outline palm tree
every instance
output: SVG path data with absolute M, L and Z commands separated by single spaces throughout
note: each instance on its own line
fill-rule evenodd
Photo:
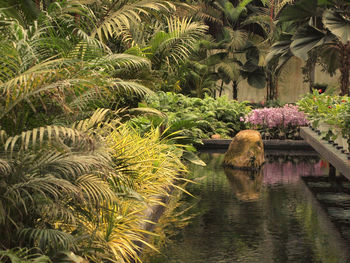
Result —
M 36 262 L 82 262 L 83 258 L 100 262 L 128 262 L 138 259 L 139 242 L 145 243 L 143 225 L 146 206 L 160 202 L 157 197 L 171 187 L 176 187 L 177 174 L 185 170 L 179 158 L 177 148 L 161 140 L 161 133 L 156 129 L 142 139 L 135 131 L 120 127 L 120 120 L 107 110 L 92 111 L 100 104 L 111 106 L 117 99 L 126 97 L 130 94 L 142 95 L 151 92 L 136 77 L 138 72 L 151 71 L 151 60 L 137 53 L 137 47 L 132 47 L 123 53 L 113 53 L 109 45 L 112 39 L 124 38 L 129 30 L 128 26 L 154 11 L 168 10 L 173 4 L 163 1 L 113 1 L 103 1 L 100 7 L 95 0 L 84 4 L 80 1 L 61 1 L 48 6 L 47 12 L 40 13 L 36 22 L 22 23 L 1 11 L 0 17 L 2 25 L 0 47 L 0 247 L 4 249 L 0 253 L 0 260 L 24 260 Z M 163 42 L 174 48 L 189 45 L 177 53 L 186 57 L 192 43 L 191 35 L 198 36 L 203 33 L 193 32 L 193 24 L 187 20 L 169 20 L 168 26 L 171 32 Z M 176 52 L 169 51 L 167 57 L 177 59 Z M 175 27 L 181 24 L 186 30 L 176 32 Z
M 271 57 L 277 57 L 281 55 L 284 57 L 294 55 L 306 61 L 310 56 L 315 56 L 315 52 L 320 59 L 321 63 L 326 66 L 327 71 L 333 75 L 338 68 L 341 74 L 340 83 L 341 95 L 349 95 L 349 76 L 350 66 L 348 57 L 350 53 L 350 22 L 349 18 L 350 12 L 350 4 L 346 1 L 333 1 L 325 3 L 321 1 L 308 1 L 304 0 L 298 2 L 293 5 L 287 6 L 281 13 L 279 20 L 282 23 L 291 23 L 293 27 L 289 33 L 288 38 L 273 45 L 271 52 Z
M 249 0 L 233 3 L 227 0 L 221 0 L 219 1 L 202 1 L 199 5 L 197 16 L 203 18 L 209 25 L 209 31 L 216 40 L 220 44 L 215 52 L 219 54 L 209 54 L 217 58 L 208 60 L 215 60 L 219 63 L 216 68 L 222 82 L 221 83 L 232 81 L 233 97 L 237 99 L 237 94 L 238 82 L 243 79 L 247 79 L 250 85 L 257 88 L 264 88 L 266 81 L 265 73 L 263 68 L 262 59 L 263 50 L 260 48 L 264 46 L 263 38 L 259 37 L 259 33 L 255 25 L 259 25 L 261 18 L 256 15 L 256 8 Z
M 108 101 L 109 106 L 123 94 L 130 96 L 134 94 L 141 96 L 151 92 L 139 81 L 125 78 L 126 73 L 149 70 L 151 66 L 150 61 L 146 58 L 130 54 L 114 54 L 97 41 L 87 38 L 74 41 L 75 45 L 66 45 L 65 36 L 61 34 L 59 29 L 57 34 L 52 30 L 53 26 L 45 22 L 48 26 L 27 29 L 21 26 L 18 21 L 5 19 L 6 25 L 0 47 L 1 60 L 0 89 L 1 102 L 0 106 L 1 112 L 0 117 L 2 129 L 6 129 L 8 133 L 15 133 L 24 129 L 30 129 L 39 122 L 53 122 L 52 112 L 55 112 L 55 119 L 61 114 L 71 114 L 75 115 L 78 111 L 94 109 L 94 104 Z

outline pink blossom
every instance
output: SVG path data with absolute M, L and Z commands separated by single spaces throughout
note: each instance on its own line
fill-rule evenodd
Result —
M 303 126 L 307 125 L 306 117 L 304 113 L 298 110 L 298 106 L 292 105 L 287 103 L 285 106 L 277 108 L 270 108 L 256 109 L 249 113 L 245 118 L 245 123 L 253 124 L 253 126 L 260 126 L 270 128 L 281 128 L 289 126 Z

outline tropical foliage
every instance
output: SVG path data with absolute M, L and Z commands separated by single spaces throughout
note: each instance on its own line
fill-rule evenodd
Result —
M 226 96 L 215 99 L 206 95 L 204 99 L 187 97 L 181 94 L 159 92 L 156 96 L 147 96 L 145 100 L 147 106 L 157 109 L 166 115 L 157 121 L 153 118 L 149 118 L 143 117 L 131 120 L 140 130 L 149 130 L 152 126 L 156 126 L 161 123 L 173 131 L 182 130 L 177 134 L 187 139 L 186 144 L 192 143 L 197 145 L 201 143 L 200 139 L 209 138 L 214 134 L 218 134 L 225 138 L 234 136 L 239 131 L 245 128 L 245 124 L 240 122 L 240 118 L 249 112 L 250 108 L 246 102 L 239 102 L 232 100 L 228 100 Z
M 266 69 L 265 54 L 275 38 L 269 1 L 233 1 L 225 0 L 205 1 L 127 0 L 123 1 L 103 0 L 13 0 L 0 0 L 0 262 L 140 262 L 139 253 L 143 246 L 153 247 L 146 242 L 146 210 L 156 204 L 163 205 L 160 196 L 167 195 L 170 188 L 180 188 L 177 183 L 182 180 L 186 181 L 184 159 L 200 165 L 205 165 L 194 153 L 196 145 L 215 134 L 229 138 L 248 126 L 239 120 L 251 111 L 246 102 L 231 101 L 222 96 L 224 84 L 231 85 L 234 100 L 237 96 L 239 82 L 246 79 L 251 86 L 263 89 L 272 77 L 279 74 L 280 55 L 320 50 L 319 60 L 332 73 L 337 67 L 342 73 L 342 87 L 345 95 L 348 71 L 348 30 L 348 5 L 342 1 L 328 3 L 309 1 L 319 10 L 309 26 L 304 23 L 310 16 L 310 11 L 299 21 L 293 8 L 299 8 L 298 3 L 282 10 L 283 3 L 291 1 L 280 1 L 273 12 L 282 9 L 280 18 L 291 16 L 292 22 L 281 28 L 280 37 L 295 34 L 290 42 L 300 40 L 310 30 L 318 35 L 305 48 L 293 45 L 273 55 L 274 65 Z M 344 106 L 344 132 L 349 127 L 348 106 Z M 294 28 L 298 21 L 306 31 L 300 32 Z M 195 98 L 173 93 L 160 91 L 180 91 Z M 326 60 L 336 57 L 341 60 Z M 272 54 L 278 45 L 272 47 Z
M 303 0 L 287 7 L 281 12 L 278 23 L 282 23 L 285 31 L 280 37 L 279 41 L 272 46 L 269 59 L 277 58 L 279 65 L 283 64 L 293 55 L 301 58 L 305 60 L 309 59 L 321 63 L 330 74 L 334 74 L 336 70 L 340 71 L 341 75 L 340 79 L 341 95 L 349 95 L 349 75 L 350 67 L 349 60 L 350 44 L 349 46 L 350 36 L 349 32 L 350 28 L 350 3 L 347 1 L 332 1 L 310 0 Z
M 350 101 L 348 96 L 337 96 L 324 93 L 320 94 L 315 90 L 314 93 L 304 97 L 298 101 L 299 108 L 304 111 L 309 119 L 311 128 L 315 130 L 322 138 L 334 143 L 337 147 L 341 148 L 346 152 L 348 152 L 350 139 L 349 128 L 349 109 Z
M 55 262 L 75 258 L 77 263 L 82 257 L 97 262 L 127 262 L 138 259 L 139 246 L 144 242 L 146 231 L 141 227 L 145 222 L 144 214 L 147 207 L 159 203 L 159 196 L 167 193 L 169 187 L 174 187 L 178 174 L 185 171 L 175 148 L 161 139 L 159 130 L 154 130 L 140 137 L 135 131 L 131 130 L 115 121 L 104 122 L 99 125 L 99 121 L 106 115 L 106 110 L 99 110 L 89 119 L 76 123 L 72 129 L 59 126 L 50 126 L 34 129 L 12 137 L 8 137 L 2 146 L 0 159 L 1 183 L 1 246 L 7 248 L 24 247 L 37 247 L 27 253 L 38 254 L 39 259 L 49 259 L 37 253 L 39 251 Z M 4 258 L 11 258 L 9 250 L 9 254 L 3 253 Z M 22 248 L 19 253 L 25 253 Z
M 191 45 L 206 29 L 200 22 L 193 22 L 188 18 L 168 18 L 167 13 L 176 9 L 172 3 L 164 1 L 126 1 L 122 3 L 106 1 L 35 1 L 26 6 L 21 2 L 0 1 L 1 38 L 0 49 L 0 212 L 0 257 L 2 262 L 137 262 L 140 248 L 147 244 L 145 236 L 149 234 L 144 227 L 147 221 L 146 210 L 150 205 L 161 204 L 160 195 L 166 195 L 170 187 L 175 187 L 180 173 L 183 177 L 186 170 L 180 159 L 182 150 L 156 128 L 140 135 L 128 126 L 122 124 L 124 113 L 122 106 L 131 106 L 144 95 L 152 93 L 150 89 L 155 86 L 152 78 L 141 77 L 146 73 L 152 76 L 155 63 L 145 52 L 130 39 L 132 26 L 155 17 L 165 29 L 173 22 L 173 27 L 163 42 L 173 43 L 170 54 L 161 54 L 163 63 L 179 56 L 183 59 L 191 53 Z M 177 32 L 178 27 L 184 28 Z

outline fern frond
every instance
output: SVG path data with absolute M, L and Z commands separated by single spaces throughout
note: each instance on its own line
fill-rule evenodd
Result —
M 52 262 L 49 257 L 38 253 L 37 250 L 39 249 L 35 248 L 30 249 L 26 248 L 18 248 L 16 249 L 0 250 L 0 261 L 3 262 L 7 262 L 16 263 L 22 262 L 29 263 L 52 263 Z
M 29 228 L 25 228 L 20 231 L 19 236 L 25 240 L 29 240 L 35 244 L 41 247 L 46 248 L 53 248 L 57 250 L 72 250 L 76 249 L 76 245 L 75 238 L 71 235 L 65 232 L 55 229 L 49 229 Z
M 87 146 L 93 147 L 93 141 L 90 135 L 83 133 L 78 130 L 66 127 L 60 126 L 46 126 L 23 132 L 19 135 L 16 135 L 8 138 L 3 146 L 3 150 L 12 153 L 16 150 L 27 150 L 31 147 L 35 148 L 36 145 L 42 145 L 44 141 L 50 141 L 54 139 L 57 141 L 64 140 L 69 140 L 71 143 L 76 144 L 78 143 Z
M 87 174 L 79 177 L 76 182 L 77 186 L 81 189 L 84 194 L 87 201 L 87 205 L 93 205 L 105 203 L 111 203 L 116 200 L 116 193 L 113 191 L 111 189 L 106 181 L 95 175 L 91 174 Z
M 116 10 L 110 10 L 107 16 L 102 17 L 98 23 L 95 29 L 91 32 L 92 38 L 96 36 L 102 41 L 106 40 L 112 37 L 123 35 L 130 26 L 131 23 L 140 23 L 142 15 L 149 15 L 155 12 L 168 12 L 172 10 L 175 10 L 175 6 L 170 2 L 168 1 L 153 0 L 130 2 L 120 7 Z
M 143 85 L 135 81 L 128 81 L 121 79 L 117 78 L 115 79 L 110 79 L 110 83 L 111 82 L 113 86 L 111 88 L 114 92 L 118 92 L 118 94 L 124 94 L 122 93 L 130 94 L 134 94 L 138 96 L 143 96 L 147 94 L 151 94 L 154 92 L 152 91 Z

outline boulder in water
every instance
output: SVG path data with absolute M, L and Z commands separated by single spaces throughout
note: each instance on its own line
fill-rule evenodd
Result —
M 231 142 L 228 150 L 225 154 L 224 160 L 224 164 L 233 168 L 243 169 L 248 170 L 257 170 L 261 168 L 265 161 L 264 154 L 264 148 L 262 139 L 261 135 L 258 131 L 252 130 L 242 130 L 233 138 Z

